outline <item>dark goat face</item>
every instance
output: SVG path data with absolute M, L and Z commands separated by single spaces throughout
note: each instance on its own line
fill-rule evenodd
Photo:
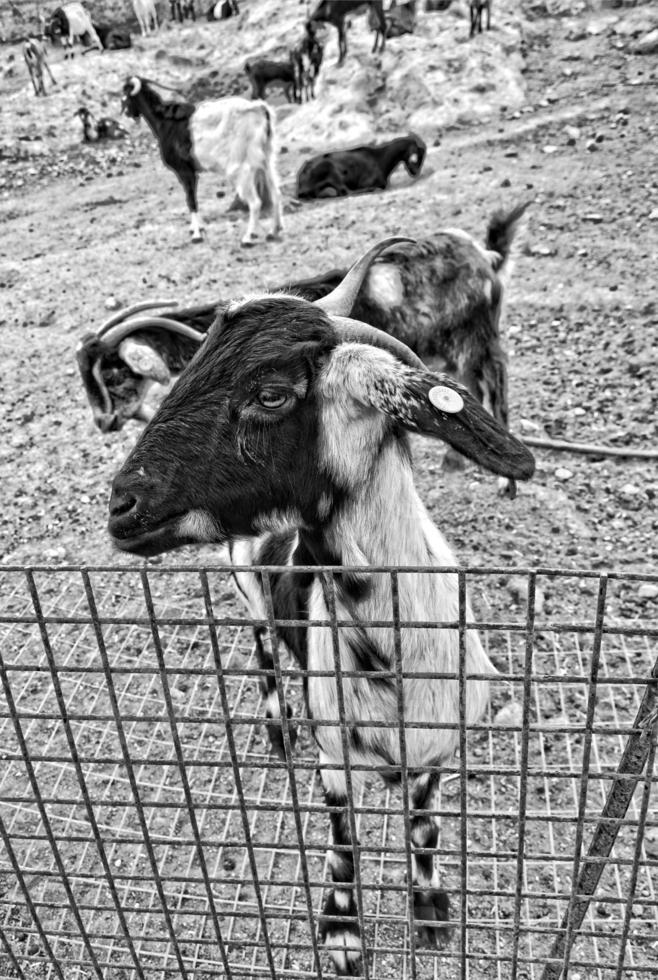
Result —
M 412 135 L 409 137 L 410 143 L 410 147 L 405 160 L 406 169 L 411 176 L 417 176 L 422 168 L 426 153 L 426 145 L 418 136 Z
M 141 115 L 141 110 L 138 96 L 141 89 L 141 79 L 136 76 L 129 76 L 124 84 L 122 89 L 121 112 L 126 115 L 135 120 L 139 119 Z
M 341 341 L 333 325 L 321 310 L 302 300 L 278 296 L 247 302 L 221 315 L 201 349 L 170 392 L 115 479 L 110 504 L 109 532 L 119 549 L 142 555 L 151 555 L 193 542 L 220 542 L 232 537 L 253 535 L 271 527 L 315 527 L 326 521 L 341 498 L 367 490 L 369 475 L 385 441 L 398 439 L 401 428 L 438 437 L 496 473 L 524 480 L 533 474 L 534 462 L 530 453 L 453 380 L 402 364 L 392 353 L 365 344 Z
M 307 302 L 290 298 L 270 297 L 262 301 L 252 301 L 220 315 L 203 347 L 203 357 L 195 356 L 157 412 L 115 480 L 110 505 L 109 532 L 120 549 L 147 556 L 196 541 L 222 541 L 230 537 L 254 534 L 276 521 L 279 514 L 289 523 L 314 523 L 323 489 L 317 457 L 318 414 L 313 386 L 324 359 L 337 341 L 327 316 Z

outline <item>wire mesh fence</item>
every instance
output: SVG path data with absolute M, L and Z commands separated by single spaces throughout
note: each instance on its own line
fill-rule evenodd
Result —
M 253 652 L 253 622 L 234 602 L 230 569 L 153 567 L 0 570 L 0 977 L 83 978 L 322 978 L 335 973 L 317 932 L 329 880 L 330 824 L 318 779 L 316 736 L 325 719 L 308 717 L 303 695 L 308 674 L 282 650 L 273 652 L 277 695 L 293 706 L 293 718 L 282 720 L 285 760 L 272 753 L 263 724 L 262 667 Z M 437 851 L 443 886 L 450 895 L 453 936 L 444 948 L 423 947 L 414 921 L 408 801 L 410 775 L 402 769 L 397 783 L 379 778 L 376 764 L 351 773 L 347 817 L 356 830 L 355 882 L 363 951 L 362 974 L 374 980 L 406 978 L 511 978 L 515 980 L 606 980 L 652 976 L 658 971 L 658 824 L 654 759 L 658 705 L 658 622 L 634 606 L 640 576 L 482 568 L 458 572 L 458 583 L 477 611 L 472 623 L 462 602 L 459 622 L 428 625 L 458 631 L 462 653 L 466 636 L 475 626 L 498 673 L 492 680 L 488 713 L 474 725 L 459 718 L 459 752 L 444 767 L 430 814 L 439 826 Z M 392 614 L 390 625 L 402 647 L 411 624 Z M 337 634 L 348 625 L 335 617 L 323 626 Z M 410 727 L 398 716 L 395 728 L 404 742 Z M 352 729 L 364 719 L 342 717 L 341 726 Z M 506 587 L 511 570 L 516 584 L 513 602 Z M 397 571 L 383 570 L 394 593 Z M 272 608 L 255 626 L 272 626 Z M 464 656 L 454 680 L 464 684 Z M 266 585 L 273 570 L 256 570 Z M 401 671 L 390 669 L 400 690 Z

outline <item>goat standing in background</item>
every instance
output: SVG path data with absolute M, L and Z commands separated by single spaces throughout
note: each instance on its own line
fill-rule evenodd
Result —
M 266 103 L 235 97 L 204 101 L 197 106 L 183 102 L 165 102 L 145 79 L 131 75 L 124 84 L 123 110 L 136 121 L 143 116 L 157 139 L 163 164 L 174 172 L 184 189 L 190 214 L 192 241 L 200 241 L 202 237 L 197 201 L 198 176 L 200 171 L 224 171 L 230 180 L 234 180 L 237 194 L 249 207 L 249 219 L 241 244 L 249 247 L 257 240 L 258 222 L 262 206 L 271 207 L 273 218 L 272 230 L 267 238 L 279 238 L 283 227 L 281 197 L 277 180 L 275 161 L 273 114 Z
M 50 69 L 44 44 L 39 40 L 35 38 L 28 38 L 23 44 L 22 50 L 24 58 L 35 92 L 35 96 L 46 96 L 46 92 L 43 75 L 44 68 L 48 74 L 53 85 L 56 87 L 57 83 Z
M 460 639 L 457 629 L 403 629 L 401 691 L 394 673 L 396 635 L 391 627 L 368 627 L 368 622 L 393 619 L 389 578 L 368 573 L 368 566 L 454 566 L 456 557 L 429 517 L 414 486 L 407 432 L 443 439 L 491 471 L 513 478 L 529 479 L 534 469 L 533 456 L 452 379 L 430 372 L 407 346 L 348 316 L 355 296 L 373 258 L 394 239 L 373 247 L 353 268 L 335 292 L 314 304 L 292 297 L 267 295 L 230 305 L 220 312 L 201 356 L 189 363 L 113 481 L 108 527 L 114 544 L 124 552 L 150 557 L 192 542 L 241 542 L 248 551 L 251 539 L 269 528 L 266 562 L 290 569 L 272 577 L 274 619 L 331 623 L 334 617 L 353 624 L 338 631 L 336 652 L 331 631 L 322 625 L 277 630 L 308 673 L 308 717 L 330 723 L 314 729 L 326 802 L 330 806 L 334 848 L 328 858 L 334 887 L 325 899 L 320 928 L 339 975 L 357 974 L 362 948 L 354 891 L 354 867 L 346 769 L 356 781 L 364 768 L 379 767 L 386 782 L 400 783 L 402 760 L 400 724 L 405 723 L 406 762 L 412 811 L 414 913 L 421 943 L 436 946 L 449 935 L 449 899 L 441 886 L 435 855 L 439 827 L 424 811 L 433 809 L 441 768 L 451 761 L 460 741 Z M 404 621 L 452 622 L 460 619 L 456 577 L 449 573 L 399 575 L 399 617 Z M 495 672 L 474 630 L 464 635 L 465 726 L 479 722 L 488 703 L 488 676 Z M 294 565 L 362 566 L 363 571 L 338 574 L 333 582 L 323 572 L 295 576 Z M 343 709 L 339 714 L 334 651 L 341 664 Z M 399 697 L 404 699 L 404 720 L 399 715 Z
M 87 107 L 80 107 L 73 115 L 79 118 L 83 128 L 83 142 L 95 142 L 114 139 L 123 139 L 128 135 L 125 129 L 115 120 L 109 117 L 102 117 L 97 119 Z
M 474 36 L 476 29 L 480 34 L 482 31 L 482 16 L 483 10 L 486 10 L 486 29 L 490 31 L 491 0 L 470 0 L 470 37 Z
M 142 36 L 147 36 L 152 30 L 155 34 L 159 28 L 157 12 L 155 0 L 132 0 L 133 9 L 139 25 Z
M 375 40 L 372 52 L 376 53 L 380 36 L 381 38 L 380 52 L 385 50 L 386 30 L 386 25 L 383 8 L 383 0 L 320 0 L 308 18 L 312 22 L 324 22 L 334 25 L 338 32 L 338 39 L 339 55 L 337 64 L 342 65 L 347 51 L 347 40 L 345 23 L 346 15 L 366 8 L 370 8 L 380 29 L 375 33 Z

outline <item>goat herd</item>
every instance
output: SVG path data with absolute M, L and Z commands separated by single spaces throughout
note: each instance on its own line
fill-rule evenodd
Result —
M 441 770 L 458 748 L 460 720 L 474 725 L 486 710 L 491 665 L 474 630 L 466 630 L 462 690 L 458 630 L 404 629 L 401 650 L 393 630 L 366 624 L 391 619 L 388 578 L 368 573 L 368 566 L 453 566 L 456 558 L 419 498 L 410 464 L 409 432 L 447 442 L 453 466 L 465 456 L 503 478 L 508 492 L 533 473 L 534 457 L 507 429 L 507 375 L 499 324 L 514 240 L 526 205 L 492 215 L 482 245 L 460 230 L 444 230 L 421 242 L 397 237 L 374 244 L 349 270 L 331 270 L 307 280 L 285 283 L 252 299 L 179 310 L 146 301 L 120 312 L 78 345 L 77 360 L 96 425 L 104 432 L 119 430 L 130 417 L 149 423 L 113 482 L 109 511 L 110 540 L 123 552 L 148 557 L 197 542 L 227 545 L 238 593 L 255 619 L 267 621 L 270 602 L 276 620 L 311 622 L 308 627 L 281 627 L 268 640 L 261 628 L 254 635 L 272 748 L 283 755 L 294 742 L 292 713 L 276 688 L 273 655 L 280 640 L 309 674 L 306 690 L 308 717 L 324 721 L 314 732 L 335 845 L 328 860 L 333 885 L 324 902 L 320 928 L 338 975 L 359 974 L 362 948 L 355 897 L 346 772 L 377 767 L 389 784 L 399 783 L 403 762 L 409 774 L 414 911 L 420 942 L 437 947 L 450 936 L 450 905 L 435 860 L 438 832 L 431 811 Z M 186 195 L 194 240 L 202 236 L 196 197 L 198 173 L 221 165 L 250 211 L 243 244 L 254 244 L 261 207 L 272 210 L 272 238 L 282 233 L 282 204 L 275 164 L 275 113 L 261 98 L 267 78 L 249 63 L 254 99 L 233 97 L 195 104 L 161 98 L 151 80 L 132 74 L 123 85 L 123 107 L 129 118 L 146 120 L 157 139 L 163 162 L 178 176 Z M 422 166 L 426 146 L 413 135 L 379 146 L 309 160 L 297 175 L 299 196 L 349 191 L 370 171 L 373 187 L 385 187 L 391 170 L 402 160 L 414 176 Z M 456 622 L 461 601 L 453 573 L 400 574 L 398 612 L 403 622 Z M 303 32 L 298 80 L 319 67 L 322 54 L 313 24 L 338 5 L 321 0 Z M 335 578 L 335 592 L 324 572 L 298 574 L 295 566 L 351 566 Z M 265 581 L 243 567 L 261 564 L 285 567 Z M 372 2 L 383 44 L 388 30 L 381 3 Z M 439 355 L 448 374 L 433 373 L 420 358 Z M 321 624 L 335 616 L 343 623 L 336 642 Z M 405 704 L 405 759 L 401 749 L 399 697 Z M 401 656 L 402 693 L 392 667 Z M 171 2 L 180 17 L 194 5 Z M 66 4 L 70 38 L 79 31 L 72 18 Z M 336 656 L 342 680 L 340 697 L 336 684 Z

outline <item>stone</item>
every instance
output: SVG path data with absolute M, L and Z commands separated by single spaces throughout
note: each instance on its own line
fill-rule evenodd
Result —
M 113 296 L 109 296 L 105 301 L 104 306 L 106 310 L 113 311 L 119 309 L 120 305 L 118 300 Z
M 631 48 L 632 53 L 637 54 L 654 54 L 658 53 L 658 28 L 647 34 L 632 45 Z
M 510 726 L 519 727 L 522 725 L 523 713 L 523 706 L 518 702 L 512 701 L 502 707 L 496 714 L 494 718 L 494 724 L 501 726 Z
M 658 584 L 645 583 L 640 586 L 637 593 L 638 597 L 642 599 L 653 599 L 658 598 Z
M 566 481 L 572 478 L 573 474 L 570 470 L 564 467 L 558 467 L 555 471 L 555 476 L 558 480 L 562 481 Z

